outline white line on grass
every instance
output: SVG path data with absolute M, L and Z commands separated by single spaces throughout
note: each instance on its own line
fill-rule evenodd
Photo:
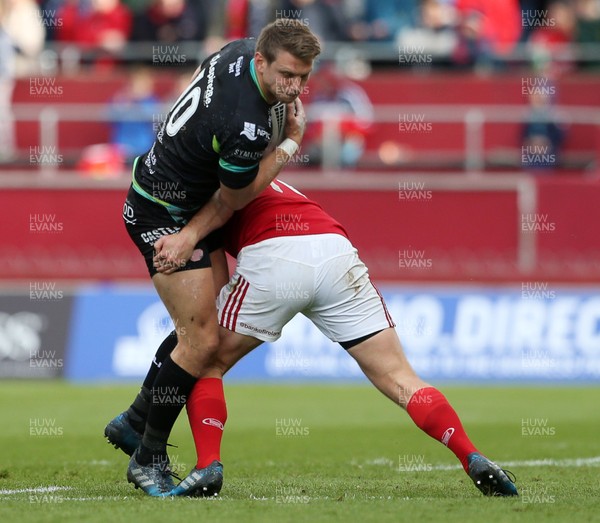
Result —
M 557 460 L 553 459 L 546 459 L 499 462 L 502 467 L 544 467 L 548 466 L 561 467 L 573 467 L 596 466 L 600 466 L 600 456 L 584 458 L 561 459 Z M 449 470 L 462 469 L 462 465 L 435 465 L 431 468 L 434 470 Z
M 11 495 L 25 493 L 45 493 L 59 491 L 72 490 L 72 487 L 60 486 L 50 486 L 44 487 L 40 486 L 40 487 L 20 489 L 6 490 L 0 490 L 0 495 Z
M 109 497 L 103 496 L 97 496 L 93 497 L 60 497 L 61 502 L 64 501 L 119 501 L 123 500 L 128 499 L 127 496 L 113 496 Z
M 573 467 L 600 466 L 600 456 L 584 458 L 554 459 L 523 460 L 519 461 L 499 461 L 498 463 L 504 467 L 545 467 L 549 466 L 560 467 Z M 366 461 L 364 465 L 377 466 L 385 466 L 394 467 L 398 464 L 388 458 L 381 457 Z M 458 464 L 442 464 L 434 465 L 432 463 L 428 470 L 459 470 L 463 467 Z M 363 466 L 355 462 L 350 463 L 359 467 Z

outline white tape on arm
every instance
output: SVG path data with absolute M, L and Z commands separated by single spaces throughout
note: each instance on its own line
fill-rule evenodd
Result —
M 291 159 L 295 155 L 299 148 L 299 144 L 290 138 L 286 138 L 281 144 L 276 147 L 282 149 Z

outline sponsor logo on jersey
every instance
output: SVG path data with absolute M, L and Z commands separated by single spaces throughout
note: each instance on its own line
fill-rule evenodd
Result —
M 133 225 L 135 225 L 137 221 L 137 219 L 135 216 L 134 208 L 133 207 L 128 200 L 124 203 L 123 212 L 123 218 L 126 223 Z
M 210 61 L 209 64 L 209 68 L 207 80 L 207 84 L 206 89 L 204 95 L 204 106 L 208 107 L 212 101 L 212 97 L 214 93 L 214 87 L 213 87 L 215 75 L 215 67 L 217 62 L 220 57 L 220 54 L 216 54 Z
M 244 58 L 243 56 L 239 56 L 236 61 L 229 64 L 228 67 L 228 72 L 231 74 L 235 73 L 235 77 L 238 77 L 241 73 L 241 69 L 243 62 Z
M 204 418 L 202 421 L 203 424 L 212 426 L 221 429 L 219 430 L 224 430 L 224 427 L 222 422 L 214 418 Z
M 234 151 L 234 156 L 235 156 L 239 158 L 253 160 L 257 160 L 261 159 L 263 155 L 263 151 L 250 151 L 242 150 L 238 148 L 237 147 Z
M 263 136 L 269 141 L 272 135 L 267 131 L 261 128 L 257 128 L 256 124 L 248 122 L 244 122 L 244 129 L 240 133 L 240 135 L 246 136 L 249 140 L 254 141 L 256 140 L 258 136 Z
M 448 446 L 449 441 L 455 431 L 455 429 L 451 427 L 446 430 L 443 435 L 441 441 L 444 445 Z
M 154 150 L 156 142 L 154 142 L 149 152 L 147 153 L 146 158 L 144 162 L 147 168 L 153 172 L 151 169 L 156 163 L 156 156 Z
M 279 337 L 281 334 L 280 330 L 279 332 L 270 331 L 266 329 L 256 327 L 248 324 L 244 322 L 240 322 L 239 325 L 241 327 L 257 333 L 260 333 L 265 334 L 272 337 Z
M 161 227 L 163 228 L 158 228 L 151 231 L 147 231 L 140 234 L 141 239 L 146 243 L 152 244 L 161 237 L 167 235 L 178 233 L 181 228 L 179 227 Z
M 256 132 L 256 125 L 252 123 L 246 122 L 244 122 L 244 128 L 240 133 L 240 135 L 242 135 L 246 136 L 249 140 L 253 141 L 257 139 Z

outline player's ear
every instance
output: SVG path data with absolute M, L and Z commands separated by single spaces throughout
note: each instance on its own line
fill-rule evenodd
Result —
M 256 70 L 262 73 L 267 65 L 267 63 L 266 59 L 260 52 L 256 51 L 254 57 Z

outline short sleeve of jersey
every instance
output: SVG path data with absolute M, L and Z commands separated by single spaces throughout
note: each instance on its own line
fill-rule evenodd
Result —
M 243 188 L 250 184 L 256 178 L 259 168 L 259 162 L 262 157 L 264 150 L 264 146 L 259 148 L 250 140 L 243 135 L 244 129 L 239 130 L 235 128 L 230 128 L 222 144 L 216 136 L 213 142 L 214 149 L 219 153 L 219 165 L 218 172 L 219 180 L 227 187 L 233 189 L 238 189 Z

